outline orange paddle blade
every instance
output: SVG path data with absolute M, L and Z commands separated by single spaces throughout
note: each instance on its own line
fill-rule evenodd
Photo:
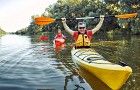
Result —
M 36 18 L 35 19 L 35 24 L 40 25 L 46 25 L 51 23 L 55 21 L 55 19 L 46 17 L 38 17 Z
M 131 18 L 137 16 L 137 13 L 133 13 L 131 14 L 127 14 L 119 15 L 115 15 L 115 17 L 124 19 Z
M 43 26 L 43 25 L 47 25 L 53 22 L 48 22 L 38 21 L 40 22 L 35 22 L 35 24 Z

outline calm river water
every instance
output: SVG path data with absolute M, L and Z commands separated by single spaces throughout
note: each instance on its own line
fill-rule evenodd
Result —
M 71 59 L 71 53 L 70 55 L 71 48 L 69 40 L 67 43 L 68 44 L 66 48 L 61 51 L 57 51 L 53 49 L 52 40 L 50 40 L 46 42 L 40 42 L 34 41 L 34 40 L 33 36 L 32 38 L 28 36 L 10 35 L 6 35 L 1 37 L 0 38 L 0 90 L 110 90 L 110 89 L 94 76 L 90 75 L 90 73 L 83 69 L 77 69 L 77 68 Z M 120 90 L 140 90 L 140 36 L 126 37 L 118 36 L 120 37 L 110 37 L 106 38 L 96 37 L 93 44 L 92 45 L 93 48 L 108 60 L 112 62 L 117 63 L 120 61 L 122 61 L 128 64 L 133 69 L 133 73 L 132 74 L 126 83 Z

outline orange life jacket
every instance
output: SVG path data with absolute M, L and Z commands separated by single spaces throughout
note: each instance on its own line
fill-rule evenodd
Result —
M 92 38 L 92 31 L 90 29 L 88 32 L 87 30 L 85 34 L 82 34 L 76 31 L 75 33 L 74 31 L 74 36 L 73 34 L 75 41 L 75 46 L 78 47 L 90 47 L 90 42 Z

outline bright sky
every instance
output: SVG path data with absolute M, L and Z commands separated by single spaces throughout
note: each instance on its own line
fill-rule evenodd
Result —
M 0 0 L 0 28 L 7 32 L 14 32 L 21 29 L 26 27 L 30 24 L 31 20 L 31 16 L 34 15 L 41 15 L 50 4 L 56 3 L 57 0 Z

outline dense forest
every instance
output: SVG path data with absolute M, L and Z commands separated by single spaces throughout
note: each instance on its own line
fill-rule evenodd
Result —
M 137 17 L 125 19 L 121 19 L 112 17 L 109 17 L 105 18 L 104 24 L 99 32 L 107 33 L 120 34 L 140 34 L 140 5 L 139 0 L 58 0 L 57 3 L 46 8 L 42 14 L 42 16 L 55 18 L 55 19 L 64 17 L 69 18 L 83 17 L 104 15 L 106 16 L 109 15 L 119 15 L 127 13 L 138 13 Z M 34 23 L 34 18 L 38 16 L 35 15 L 31 17 L 32 19 L 32 21 L 29 26 L 24 29 L 21 30 L 16 32 L 18 34 L 25 34 L 32 35 L 48 31 L 49 32 L 53 31 L 58 28 L 64 29 L 63 28 L 61 21 L 55 22 L 48 25 L 43 26 L 39 26 Z M 99 18 L 96 18 L 92 20 L 85 20 L 86 23 L 88 28 L 94 28 L 97 24 L 99 22 Z M 74 20 L 68 20 L 67 23 L 71 29 L 72 28 L 74 30 L 76 29 L 78 21 Z

